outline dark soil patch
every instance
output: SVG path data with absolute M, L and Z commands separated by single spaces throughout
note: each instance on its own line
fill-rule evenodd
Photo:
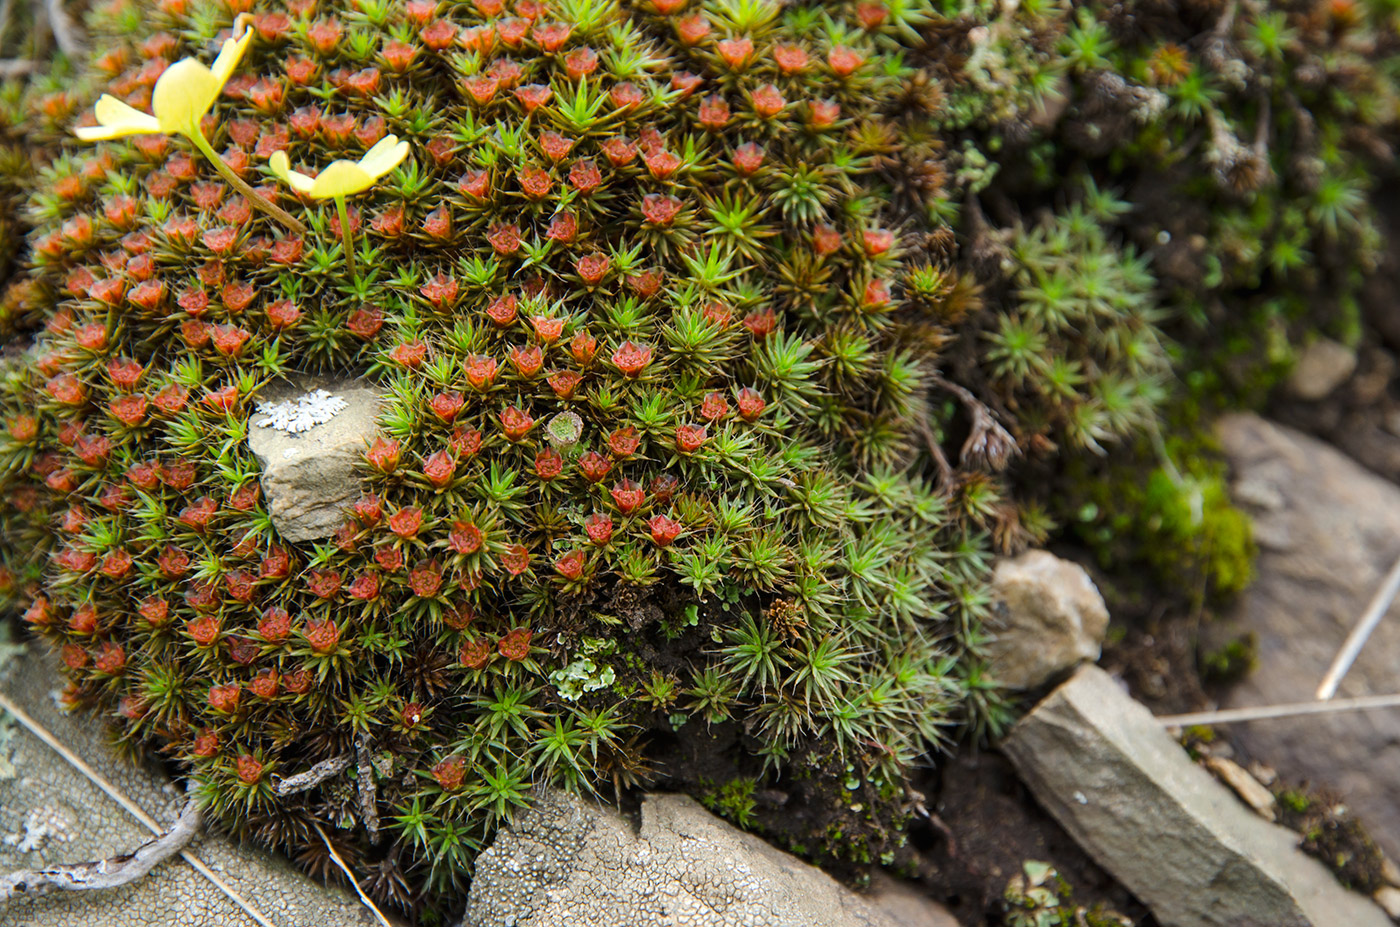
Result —
M 1145 571 L 1134 574 L 1124 571 L 1110 574 L 1100 569 L 1086 548 L 1066 544 L 1054 546 L 1053 552 L 1084 567 L 1105 599 L 1112 620 L 1099 665 L 1108 672 L 1124 681 L 1135 698 L 1156 714 L 1169 714 L 1208 709 L 1213 703 L 1202 681 L 1200 643 L 1200 626 L 1211 619 L 1210 609 L 1192 603 L 1190 596 L 1182 589 L 1171 589 L 1151 580 Z
M 1088 906 L 1100 901 L 1132 919 L 1141 927 L 1156 927 L 1157 922 L 1133 896 L 1087 856 L 1057 822 L 1038 806 L 1007 760 L 995 752 L 964 750 L 916 778 L 915 787 L 930 796 L 932 816 L 911 826 L 911 841 L 918 853 L 917 881 L 934 899 L 944 904 L 965 927 L 998 927 L 1003 924 L 1001 898 L 1009 879 L 1020 872 L 1026 859 L 1049 861 L 1073 888 L 1075 901 Z

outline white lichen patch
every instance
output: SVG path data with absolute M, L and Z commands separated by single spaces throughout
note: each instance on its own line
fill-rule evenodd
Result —
M 73 838 L 72 827 L 73 823 L 64 813 L 53 807 L 32 808 L 27 815 L 19 833 L 5 835 L 2 840 L 6 845 L 14 847 L 19 853 L 29 853 L 40 849 L 51 839 L 60 843 L 67 842 Z
M 261 418 L 254 420 L 253 424 L 262 428 L 269 428 L 289 434 L 300 434 L 327 422 L 348 407 L 348 403 L 342 398 L 323 389 L 318 389 L 293 399 L 275 403 L 261 402 L 256 403 L 256 409 Z

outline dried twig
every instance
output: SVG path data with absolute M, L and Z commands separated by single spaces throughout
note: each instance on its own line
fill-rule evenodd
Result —
M 1375 696 L 1365 696 L 1327 701 L 1318 701 L 1200 712 L 1176 715 L 1157 716 L 1156 720 L 1165 727 L 1177 728 L 1198 725 L 1211 725 L 1320 714 L 1328 714 L 1352 711 L 1392 708 L 1400 708 L 1400 693 Z
M 306 791 L 343 772 L 350 764 L 353 758 L 349 753 L 321 761 L 306 771 L 280 780 L 274 785 L 274 793 L 279 796 L 287 796 Z
M 938 472 L 938 484 L 940 488 L 947 490 L 952 488 L 955 477 L 953 468 L 949 462 L 946 455 L 926 419 L 920 418 L 918 422 L 918 426 L 928 451 L 933 460 Z
M 48 25 L 62 53 L 72 59 L 79 59 L 84 53 L 84 44 L 79 35 L 79 31 L 62 4 L 62 0 L 43 0 L 43 12 Z
M 1003 470 L 1012 458 L 1020 453 L 1013 436 L 995 418 L 991 410 L 967 389 L 936 374 L 929 380 L 933 385 L 953 394 L 961 403 L 971 418 L 969 435 L 960 451 L 960 461 L 964 466 L 980 469 L 989 469 L 995 472 Z
M 1387 613 L 1392 603 L 1400 592 L 1400 558 L 1398 558 L 1372 598 L 1361 618 L 1351 632 L 1329 668 L 1315 695 L 1318 700 L 1326 701 L 1334 696 L 1343 678 L 1359 655 L 1362 648 L 1375 628 Z
M 374 782 L 373 773 L 367 738 L 362 734 L 356 741 L 357 767 L 360 803 L 363 821 L 372 842 L 377 843 L 379 834 L 379 823 L 377 809 L 377 790 Z
M 164 832 L 160 825 L 146 812 L 59 740 L 36 720 L 6 696 L 0 692 L 0 708 L 9 713 L 32 734 L 52 749 L 109 797 L 156 835 L 161 836 Z M 277 927 L 188 849 L 180 849 L 180 856 L 198 872 L 212 883 L 261 927 Z
M 947 845 L 947 853 L 949 857 L 955 859 L 958 855 L 958 844 L 953 832 L 947 823 L 937 813 L 929 813 L 928 818 L 929 823 L 944 837 Z
M 391 923 L 362 889 L 358 881 L 336 850 L 319 823 L 312 821 L 313 826 L 321 837 L 333 861 L 345 875 L 364 905 L 370 909 L 384 927 L 394 927 Z
M 0 79 L 5 79 L 23 76 L 33 72 L 37 67 L 36 62 L 25 59 L 0 59 Z
M 131 883 L 143 877 L 158 864 L 176 855 L 187 846 L 203 828 L 203 816 L 196 799 L 191 797 L 174 825 L 169 831 L 130 853 L 90 862 L 57 865 L 35 870 L 22 870 L 0 877 L 0 904 L 22 895 L 38 895 L 53 891 L 75 891 L 113 888 Z

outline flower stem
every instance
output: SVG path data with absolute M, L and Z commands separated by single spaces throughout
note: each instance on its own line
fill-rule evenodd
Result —
M 353 253 L 352 229 L 349 220 L 345 196 L 336 196 L 335 201 L 341 232 L 342 245 L 346 261 L 347 269 L 350 275 L 352 283 L 357 274 Z
M 188 136 L 197 149 L 202 153 L 215 169 L 233 188 L 247 199 L 251 205 L 275 219 L 296 234 L 306 234 L 308 230 L 306 226 L 290 214 L 274 204 L 257 192 L 231 169 L 213 149 L 197 125 Z

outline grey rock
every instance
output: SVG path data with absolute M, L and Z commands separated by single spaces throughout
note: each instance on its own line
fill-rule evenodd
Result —
M 1400 488 L 1370 473 L 1324 443 L 1253 416 L 1233 416 L 1223 420 L 1219 436 L 1236 480 L 1272 485 L 1286 504 L 1278 508 L 1247 505 L 1259 537 L 1289 540 L 1261 545 L 1256 580 L 1230 611 L 1208 627 L 1207 647 L 1251 631 L 1257 639 L 1258 669 L 1223 695 L 1222 707 L 1256 706 L 1311 700 L 1333 658 L 1400 552 Z M 1269 765 L 1290 782 L 1304 780 L 1336 790 L 1387 853 L 1400 859 L 1400 711 L 1367 711 L 1261 721 L 1234 726 L 1229 733 L 1248 759 Z M 1383 618 L 1342 684 L 1339 695 L 1388 694 L 1400 689 L 1400 606 Z
M 1337 342 L 1326 338 L 1319 338 L 1304 348 L 1288 380 L 1288 390 L 1297 398 L 1309 401 L 1316 401 L 1327 397 L 1356 371 L 1358 360 L 1356 352 Z
M 300 379 L 267 387 L 258 397 L 259 402 L 274 403 L 289 401 L 320 388 L 346 401 L 347 407 L 323 423 L 296 434 L 256 424 L 265 417 L 254 412 L 249 425 L 249 444 L 262 469 L 261 485 L 268 502 L 273 522 L 285 540 L 299 542 L 329 537 L 342 525 L 344 509 L 361 495 L 361 483 L 355 470 L 376 434 L 379 397 L 375 391 L 361 382 Z
M 0 711 L 0 871 L 94 860 L 133 850 L 152 837 L 149 831 L 50 748 Z M 254 921 L 214 885 L 178 857 L 161 864 L 136 883 L 111 890 L 55 893 L 0 906 L 0 927 L 255 927 Z M 183 792 L 161 773 L 123 761 L 109 745 L 103 727 L 92 717 L 64 715 L 53 698 L 62 677 L 50 656 L 23 655 L 11 661 L 11 670 L 0 678 L 0 688 L 26 712 L 165 827 L 174 822 L 183 803 Z M 226 838 L 205 835 L 189 849 L 277 927 L 368 927 L 378 922 L 348 893 L 319 886 L 271 854 L 236 846 Z
M 1099 667 L 1086 664 L 1018 723 L 1001 746 L 1038 800 L 1095 860 L 1147 905 L 1163 927 L 1388 927 L 1389 919 L 1370 899 L 1344 889 L 1326 868 L 1297 849 L 1298 835 L 1259 818 L 1194 762 L 1149 713 Z
M 987 648 L 992 674 L 1001 683 L 1012 688 L 1034 689 L 1081 662 L 1097 660 L 1109 620 L 1104 600 L 1082 567 L 1041 550 L 1032 550 L 996 564 L 991 589 L 994 605 L 992 627 L 995 636 Z
M 619 813 L 563 792 L 546 791 L 512 828 L 499 833 L 491 847 L 478 857 L 463 927 L 798 927 L 902 927 L 895 921 L 819 870 L 718 819 L 689 797 L 662 793 L 644 797 L 638 827 Z
M 870 904 L 900 927 L 959 927 L 959 922 L 945 907 L 934 901 L 916 885 L 895 879 L 881 871 L 877 871 L 872 878 L 866 897 Z

